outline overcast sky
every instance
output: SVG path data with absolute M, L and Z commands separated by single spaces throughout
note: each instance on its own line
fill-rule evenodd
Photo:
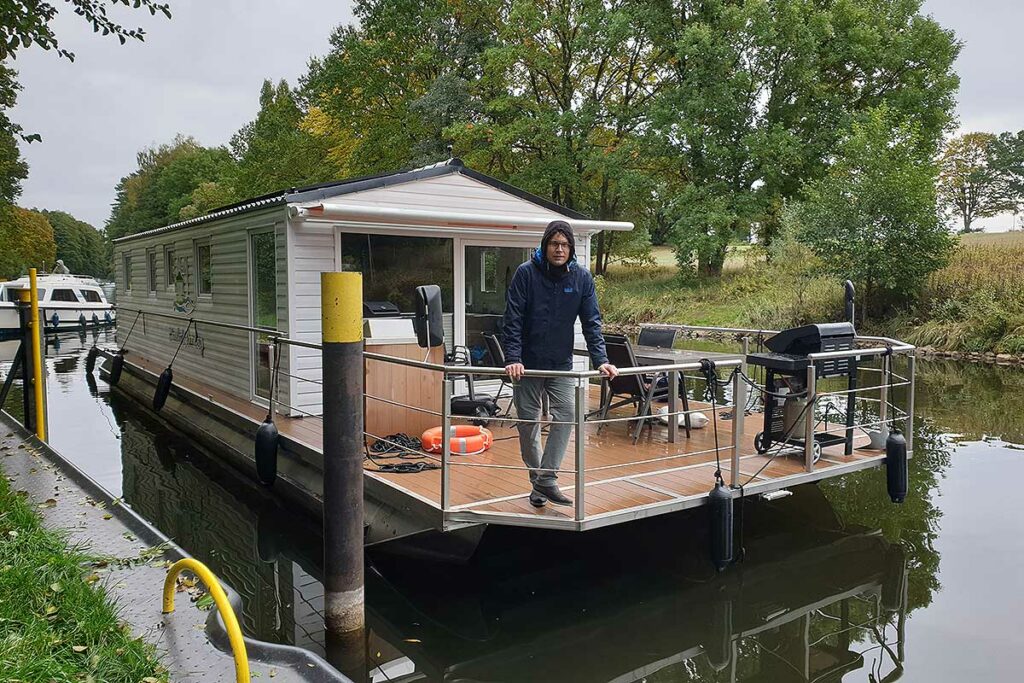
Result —
M 116 182 L 135 168 L 135 154 L 144 147 L 169 141 L 178 133 L 195 136 L 203 145 L 225 144 L 233 133 L 257 113 L 259 88 L 264 78 L 295 80 L 305 72 L 309 56 L 325 54 L 331 29 L 352 19 L 348 0 L 170 0 L 173 20 L 126 10 L 115 13 L 128 26 L 142 25 L 148 34 L 145 42 L 122 45 L 95 35 L 81 19 L 64 10 L 54 26 L 63 45 L 77 54 L 75 64 L 35 48 L 23 51 L 14 64 L 24 88 L 12 117 L 28 131 L 41 133 L 44 142 L 21 146 L 31 169 L 19 205 L 64 210 L 101 228 L 108 216 Z M 1024 21 L 1024 4 L 1013 0 L 925 0 L 924 9 L 966 43 L 956 67 L 961 79 L 959 114 L 962 130 L 1024 130 L 1024 42 L 1019 39 Z M 988 220 L 988 229 L 1007 229 L 1010 218 Z

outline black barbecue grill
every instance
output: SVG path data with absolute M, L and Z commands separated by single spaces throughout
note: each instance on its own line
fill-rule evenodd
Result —
M 806 393 L 807 369 L 811 363 L 808 354 L 854 349 L 855 330 L 850 322 L 811 325 L 785 330 L 764 341 L 770 352 L 749 354 L 746 359 L 749 364 L 764 367 L 765 373 L 764 428 L 755 438 L 755 447 L 759 453 L 766 453 L 773 444 L 785 441 L 788 445 L 803 449 L 805 445 L 802 426 L 796 423 L 806 417 L 808 397 Z M 815 376 L 820 379 L 846 377 L 848 386 L 845 436 L 816 432 L 814 448 L 816 460 L 823 447 L 844 442 L 846 455 L 852 454 L 855 390 L 857 386 L 857 370 L 855 357 L 835 358 L 815 362 Z

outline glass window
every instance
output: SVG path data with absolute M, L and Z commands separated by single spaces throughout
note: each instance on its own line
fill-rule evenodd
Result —
M 82 290 L 81 292 L 84 297 L 85 301 L 92 303 L 102 303 L 102 300 L 98 292 L 93 290 Z
M 58 288 L 53 291 L 51 301 L 70 302 L 78 303 L 78 299 L 72 289 Z
M 173 248 L 164 248 L 165 276 L 165 287 L 173 287 L 175 283 L 174 280 L 174 267 L 175 253 Z
M 155 251 L 151 251 L 147 253 L 147 263 L 148 267 L 147 274 L 149 289 L 149 291 L 155 293 L 157 289 L 157 255 Z
M 440 286 L 442 294 L 442 305 L 446 315 L 452 311 L 454 282 L 453 239 L 447 238 L 342 233 L 341 238 L 342 271 L 363 272 L 364 301 L 387 301 L 396 304 L 403 313 L 415 312 L 413 294 L 418 285 L 433 284 Z
M 131 256 L 128 254 L 124 254 L 123 260 L 125 283 L 125 289 L 130 292 L 132 288 L 132 271 Z
M 210 243 L 196 244 L 197 284 L 198 294 L 203 295 L 208 295 L 212 293 L 211 251 Z

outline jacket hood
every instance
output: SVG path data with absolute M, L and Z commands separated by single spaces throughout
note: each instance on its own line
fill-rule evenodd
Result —
M 574 234 L 571 226 L 568 222 L 560 220 L 550 221 L 545 229 L 539 249 L 535 249 L 532 260 L 544 273 L 552 277 L 558 277 L 576 269 L 577 265 Z M 569 258 L 565 265 L 561 267 L 552 266 L 546 257 L 546 250 L 549 242 L 556 233 L 561 233 L 569 243 Z

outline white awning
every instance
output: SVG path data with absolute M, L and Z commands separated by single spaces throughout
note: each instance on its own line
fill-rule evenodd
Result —
M 621 231 L 630 231 L 635 226 L 632 222 L 587 220 L 556 216 L 533 216 L 451 212 L 421 209 L 411 209 L 325 202 L 305 207 L 291 207 L 292 215 L 299 218 L 375 222 L 399 225 L 436 226 L 468 229 L 491 228 L 514 230 L 520 229 L 532 232 L 542 231 L 552 220 L 563 220 L 571 225 L 574 231 L 591 233 L 604 230 Z

